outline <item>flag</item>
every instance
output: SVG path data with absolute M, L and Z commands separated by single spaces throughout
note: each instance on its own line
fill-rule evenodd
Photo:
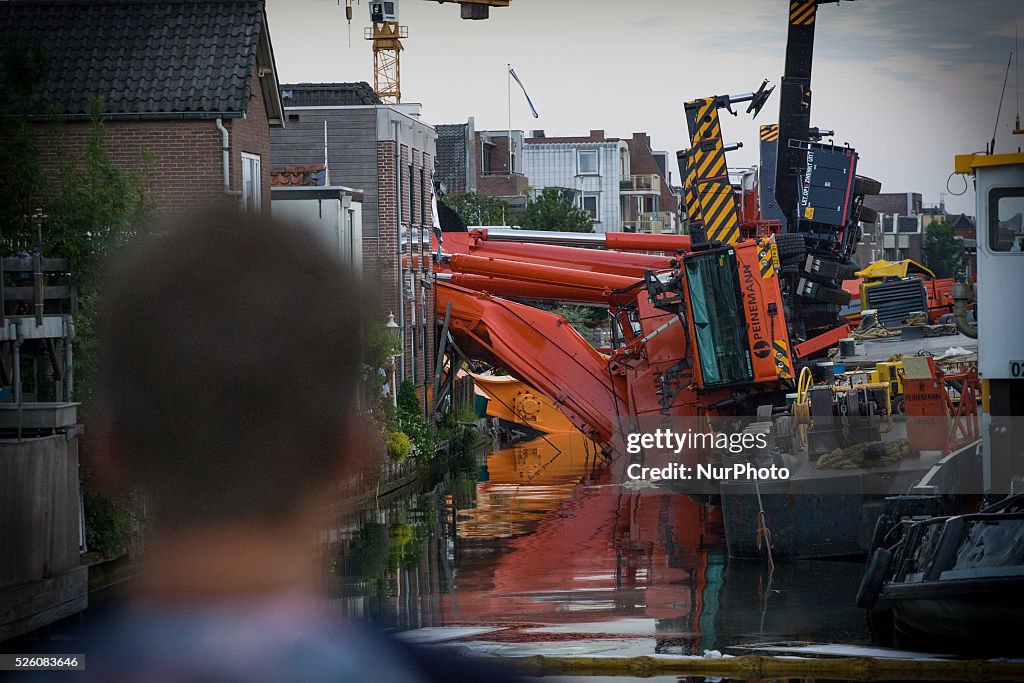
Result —
M 539 119 L 539 115 L 528 94 L 523 84 L 513 69 L 509 66 L 509 72 L 511 76 L 516 82 L 522 90 L 528 104 L 534 117 Z

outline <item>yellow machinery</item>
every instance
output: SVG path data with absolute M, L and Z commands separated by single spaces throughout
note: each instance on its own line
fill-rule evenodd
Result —
M 878 363 L 874 370 L 867 372 L 867 381 L 871 384 L 887 383 L 890 400 L 897 413 L 904 413 L 904 408 L 903 396 L 904 392 L 903 377 L 903 360 L 891 360 Z

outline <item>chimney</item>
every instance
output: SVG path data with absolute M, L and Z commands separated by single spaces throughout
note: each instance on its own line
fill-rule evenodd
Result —
M 532 137 L 537 138 L 544 138 L 546 137 L 545 132 L 543 129 L 537 129 L 532 131 Z
M 604 141 L 605 137 L 605 130 L 593 130 L 593 128 L 590 132 L 590 139 L 593 141 Z

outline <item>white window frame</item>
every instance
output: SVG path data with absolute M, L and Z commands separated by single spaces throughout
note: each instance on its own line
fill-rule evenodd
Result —
M 242 206 L 244 210 L 257 214 L 262 212 L 262 185 L 261 168 L 262 164 L 260 155 L 242 152 L 241 156 L 242 182 Z
M 584 192 L 580 198 L 580 208 L 589 212 L 586 206 L 586 201 L 589 197 L 594 199 L 594 208 L 592 216 L 592 220 L 595 222 L 600 222 L 600 193 Z
M 600 158 L 599 151 L 595 149 L 579 149 L 577 152 L 577 163 L 578 175 L 600 175 Z M 588 156 L 593 155 L 594 167 L 593 171 L 584 170 L 583 165 L 583 156 Z

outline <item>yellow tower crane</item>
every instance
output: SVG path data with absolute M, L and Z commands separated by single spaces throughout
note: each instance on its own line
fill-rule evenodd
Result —
M 374 90 L 384 103 L 397 103 L 401 102 L 400 57 L 403 47 L 400 39 L 408 38 L 408 27 L 399 24 L 399 0 L 369 1 L 371 25 L 364 30 L 364 38 L 371 41 L 374 61 Z M 488 19 L 490 7 L 508 7 L 510 0 L 434 0 L 441 4 L 448 2 L 455 2 L 461 6 L 461 19 L 478 20 Z M 352 15 L 352 0 L 346 0 L 346 17 L 351 23 Z

